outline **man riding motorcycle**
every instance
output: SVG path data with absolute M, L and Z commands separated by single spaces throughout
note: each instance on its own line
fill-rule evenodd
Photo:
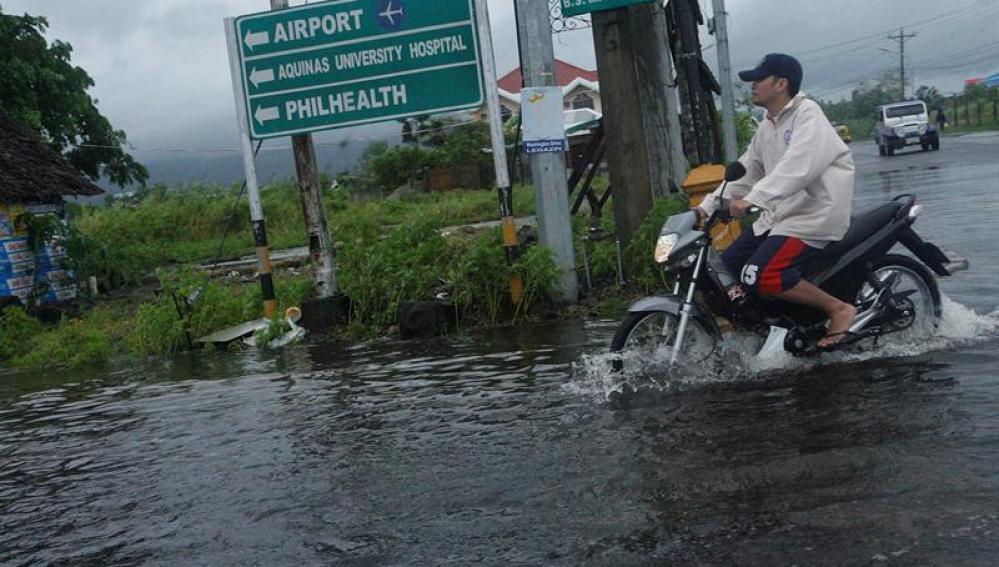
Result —
M 723 254 L 722 259 L 732 274 L 740 274 L 741 283 L 760 296 L 769 296 L 819 309 L 829 317 L 827 335 L 817 344 L 821 348 L 831 348 L 843 340 L 857 312 L 854 306 L 832 296 L 803 278 L 803 270 L 807 263 L 826 246 L 843 238 L 849 228 L 854 182 L 854 165 L 850 150 L 837 134 L 819 106 L 799 92 L 803 73 L 800 63 L 790 55 L 773 53 L 765 56 L 756 68 L 738 73 L 741 80 L 752 83 L 753 103 L 767 109 L 767 117 L 760 125 L 747 150 L 739 159 L 747 173 L 743 178 L 728 184 L 725 195 L 734 198 L 729 206 L 732 217 L 741 218 L 753 205 L 762 211 L 751 231 L 745 231 Z M 702 221 L 718 209 L 721 187 L 695 208 Z

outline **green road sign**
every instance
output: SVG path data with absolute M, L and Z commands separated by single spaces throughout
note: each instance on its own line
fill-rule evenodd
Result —
M 581 15 L 593 12 L 614 9 L 631 5 L 644 3 L 648 3 L 651 0 L 560 0 L 562 13 L 563 15 L 568 17 Z
M 484 99 L 473 0 L 335 0 L 298 7 L 242 16 L 234 20 L 239 46 L 239 65 L 251 137 L 261 139 L 402 118 L 415 115 L 453 111 L 482 106 Z

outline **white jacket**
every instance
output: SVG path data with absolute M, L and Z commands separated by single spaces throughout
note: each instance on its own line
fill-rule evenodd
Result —
M 742 179 L 728 184 L 725 194 L 726 199 L 743 199 L 764 210 L 753 227 L 755 235 L 761 235 L 770 230 L 771 235 L 791 236 L 811 241 L 837 241 L 842 239 L 849 226 L 854 186 L 854 164 L 850 150 L 837 134 L 818 105 L 799 92 L 777 116 L 776 121 L 766 118 L 755 133 L 748 149 L 739 159 L 748 172 Z M 718 206 L 719 187 L 699 205 L 709 216 Z

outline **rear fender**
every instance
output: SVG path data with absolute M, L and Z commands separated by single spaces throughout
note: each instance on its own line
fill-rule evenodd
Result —
M 636 302 L 629 307 L 628 312 L 664 312 L 679 317 L 684 303 L 683 298 L 675 295 L 653 296 L 644 298 Z M 693 317 L 717 337 L 721 337 L 721 331 L 712 313 L 702 304 L 695 302 Z
M 908 227 L 900 233 L 899 242 L 935 273 L 940 277 L 952 275 L 947 266 L 951 263 L 951 259 L 933 244 L 925 241 L 910 227 Z

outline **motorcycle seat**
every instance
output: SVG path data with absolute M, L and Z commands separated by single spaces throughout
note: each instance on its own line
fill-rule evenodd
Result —
M 828 245 L 810 262 L 806 274 L 810 276 L 830 266 L 848 251 L 856 246 L 888 224 L 904 205 L 902 201 L 891 201 L 869 207 L 852 215 L 848 231 L 842 240 Z

